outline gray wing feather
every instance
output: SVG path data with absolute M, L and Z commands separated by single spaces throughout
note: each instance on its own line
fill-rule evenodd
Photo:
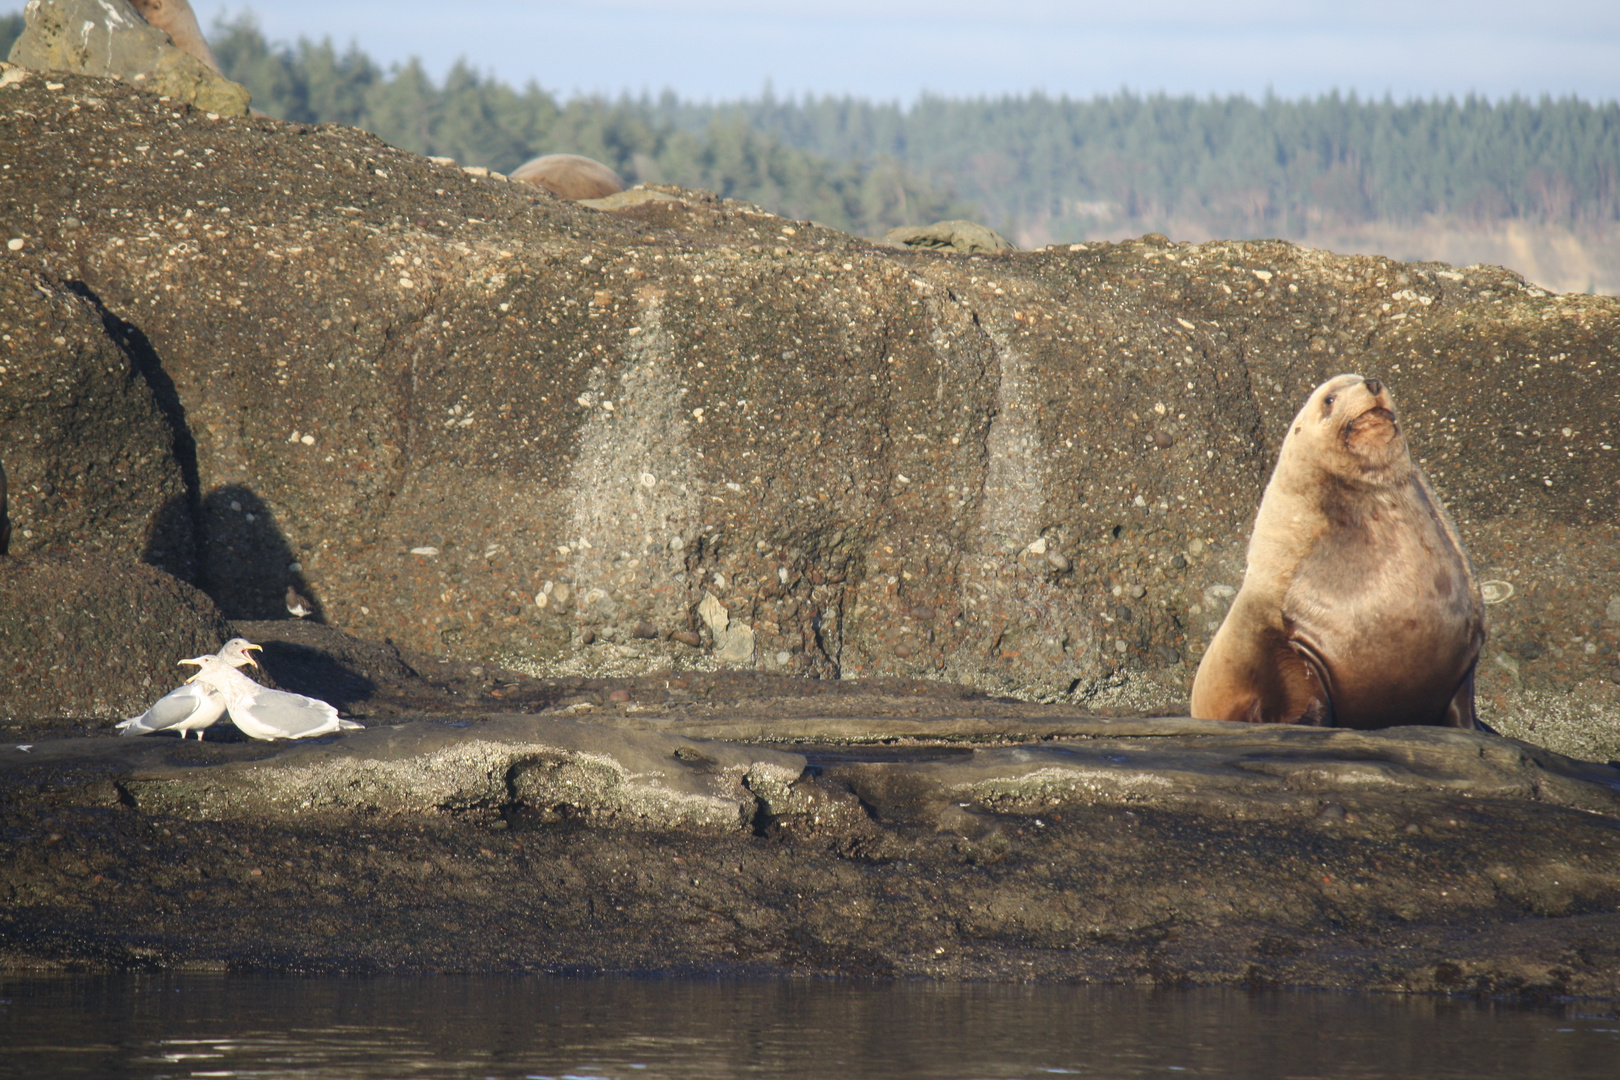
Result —
M 136 735 L 166 730 L 184 721 L 193 720 L 199 723 L 215 720 L 226 711 L 222 700 L 207 690 L 194 684 L 187 684 L 164 696 L 141 715 L 123 722 L 118 725 L 124 735 Z
M 278 732 L 280 737 L 294 739 L 328 731 L 336 731 L 339 726 L 337 710 L 328 703 L 300 695 L 271 689 L 261 689 L 253 694 L 252 698 L 237 707 L 246 710 L 255 721 Z

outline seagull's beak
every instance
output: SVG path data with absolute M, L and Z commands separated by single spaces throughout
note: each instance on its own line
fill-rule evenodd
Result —
M 262 651 L 262 646 L 251 643 L 243 647 L 243 651 L 244 659 L 248 660 L 254 667 L 259 668 L 261 667 L 255 657 L 248 655 L 248 650 Z
M 200 676 L 204 657 L 188 658 L 180 660 L 176 663 L 186 665 L 196 665 L 200 670 L 185 680 L 187 684 L 191 683 Z

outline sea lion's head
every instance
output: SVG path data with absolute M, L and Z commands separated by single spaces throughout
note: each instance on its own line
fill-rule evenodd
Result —
M 1348 482 L 1379 483 L 1402 479 L 1410 467 L 1410 457 L 1388 387 L 1379 379 L 1344 373 L 1316 387 L 1296 417 L 1285 441 L 1285 452 L 1306 452 L 1315 466 Z

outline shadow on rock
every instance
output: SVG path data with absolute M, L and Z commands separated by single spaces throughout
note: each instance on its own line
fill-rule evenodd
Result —
M 303 575 L 297 557 L 264 500 L 246 485 L 229 485 L 202 498 L 199 517 L 202 538 L 201 553 L 203 586 L 228 618 L 256 620 L 283 619 L 288 615 L 286 597 L 289 586 L 306 599 L 312 621 L 324 621 L 322 607 Z
M 82 281 L 68 281 L 67 289 L 90 304 L 101 322 L 107 337 L 123 352 L 148 389 L 171 438 L 169 450 L 184 485 L 185 494 L 168 499 L 153 518 L 141 559 L 191 584 L 198 584 L 198 552 L 196 506 L 199 489 L 197 450 L 179 394 L 158 353 L 143 330 L 108 310 L 98 294 Z
M 417 673 L 391 645 L 367 642 L 311 620 L 285 619 L 235 622 L 232 631 L 260 645 L 261 680 L 286 690 L 320 698 L 349 713 L 385 690 L 422 681 Z

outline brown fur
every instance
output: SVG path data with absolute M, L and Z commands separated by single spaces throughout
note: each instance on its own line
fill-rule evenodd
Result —
M 562 198 L 576 200 L 601 198 L 625 190 L 626 184 L 614 171 L 599 162 L 584 156 L 568 154 L 552 154 L 535 158 L 521 166 L 511 174 L 510 179 L 530 183 L 543 188 Z
M 1388 391 L 1379 381 L 1343 374 L 1316 388 L 1292 423 L 1256 518 L 1243 585 L 1200 665 L 1191 691 L 1194 717 L 1368 728 L 1413 724 L 1475 727 L 1473 674 L 1484 639 L 1483 601 L 1456 529 L 1411 457 Z
M 219 65 L 204 37 L 195 14 L 188 0 L 130 0 L 138 13 L 151 25 L 167 33 L 176 46 L 205 64 L 217 73 L 221 73 Z

